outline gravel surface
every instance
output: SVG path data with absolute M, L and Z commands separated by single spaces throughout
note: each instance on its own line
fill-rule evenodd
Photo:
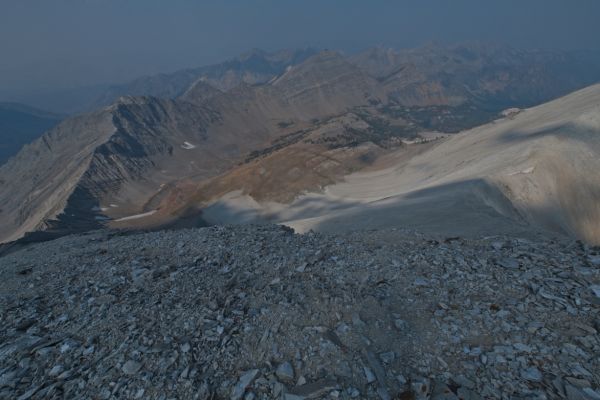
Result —
M 581 243 L 499 237 L 468 240 L 457 238 L 435 238 L 401 230 L 373 231 L 335 235 L 310 233 L 298 235 L 283 227 L 269 225 L 220 227 L 126 235 L 104 230 L 36 244 L 0 258 L 0 399 L 310 399 L 425 399 L 538 398 L 600 399 L 600 252 Z

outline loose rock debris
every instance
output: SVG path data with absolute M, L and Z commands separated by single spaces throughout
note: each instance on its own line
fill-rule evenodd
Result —
M 476 240 L 432 238 L 410 231 L 392 230 L 330 235 L 311 233 L 300 235 L 278 226 L 234 226 L 125 235 L 102 231 L 36 244 L 0 258 L 0 398 L 24 400 L 70 398 L 113 399 L 427 399 L 532 398 L 600 399 L 600 260 L 598 251 L 579 242 L 544 239 L 538 241 L 501 237 Z

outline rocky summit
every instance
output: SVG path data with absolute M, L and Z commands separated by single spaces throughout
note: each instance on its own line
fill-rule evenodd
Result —
M 429 236 L 410 231 L 395 229 L 332 234 L 316 233 L 295 234 L 290 228 L 273 225 L 242 225 L 144 233 L 97 231 L 22 247 L 0 257 L 0 399 L 352 399 L 477 399 L 481 398 L 600 399 L 600 249 L 570 239 L 526 238 L 496 236 L 477 239 Z

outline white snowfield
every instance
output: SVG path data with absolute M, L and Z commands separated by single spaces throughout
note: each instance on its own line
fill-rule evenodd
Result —
M 388 227 L 406 227 L 445 235 L 532 234 L 535 230 L 575 236 L 593 243 L 600 243 L 600 85 L 594 85 L 554 101 L 520 112 L 516 115 L 440 140 L 430 150 L 388 168 L 372 172 L 348 175 L 343 182 L 325 188 L 324 193 L 312 193 L 299 197 L 291 205 L 261 204 L 239 193 L 233 193 L 205 210 L 205 217 L 212 222 L 236 222 L 243 216 L 246 220 L 267 219 L 281 222 L 301 232 L 311 230 L 334 231 Z
M 188 150 L 196 148 L 196 146 L 187 141 L 184 141 L 182 145 L 180 146 L 184 149 Z
M 147 212 L 128 216 L 120 218 L 113 220 L 116 222 L 120 222 L 138 219 L 144 218 L 152 215 L 156 213 L 158 211 L 156 210 L 152 210 Z

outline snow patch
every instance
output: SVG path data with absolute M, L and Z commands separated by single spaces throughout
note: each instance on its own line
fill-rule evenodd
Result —
M 184 149 L 188 149 L 187 150 L 196 148 L 196 146 L 186 141 L 184 141 L 184 143 L 180 146 Z
M 143 213 L 120 218 L 115 220 L 115 222 L 119 222 L 131 220 L 138 219 L 153 215 L 153 214 L 157 212 L 157 210 L 151 210 L 151 211 Z
M 285 72 L 279 76 L 276 76 L 271 79 L 268 83 L 271 84 L 276 84 L 293 69 L 293 67 L 292 65 L 288 65 L 286 68 Z
M 503 117 L 507 117 L 509 118 L 513 117 L 521 112 L 521 109 L 519 108 L 509 108 L 502 111 L 501 114 Z
M 536 167 L 532 166 L 520 171 L 515 172 L 508 174 L 508 176 L 512 176 L 522 174 L 530 174 L 534 172 L 535 168 Z

